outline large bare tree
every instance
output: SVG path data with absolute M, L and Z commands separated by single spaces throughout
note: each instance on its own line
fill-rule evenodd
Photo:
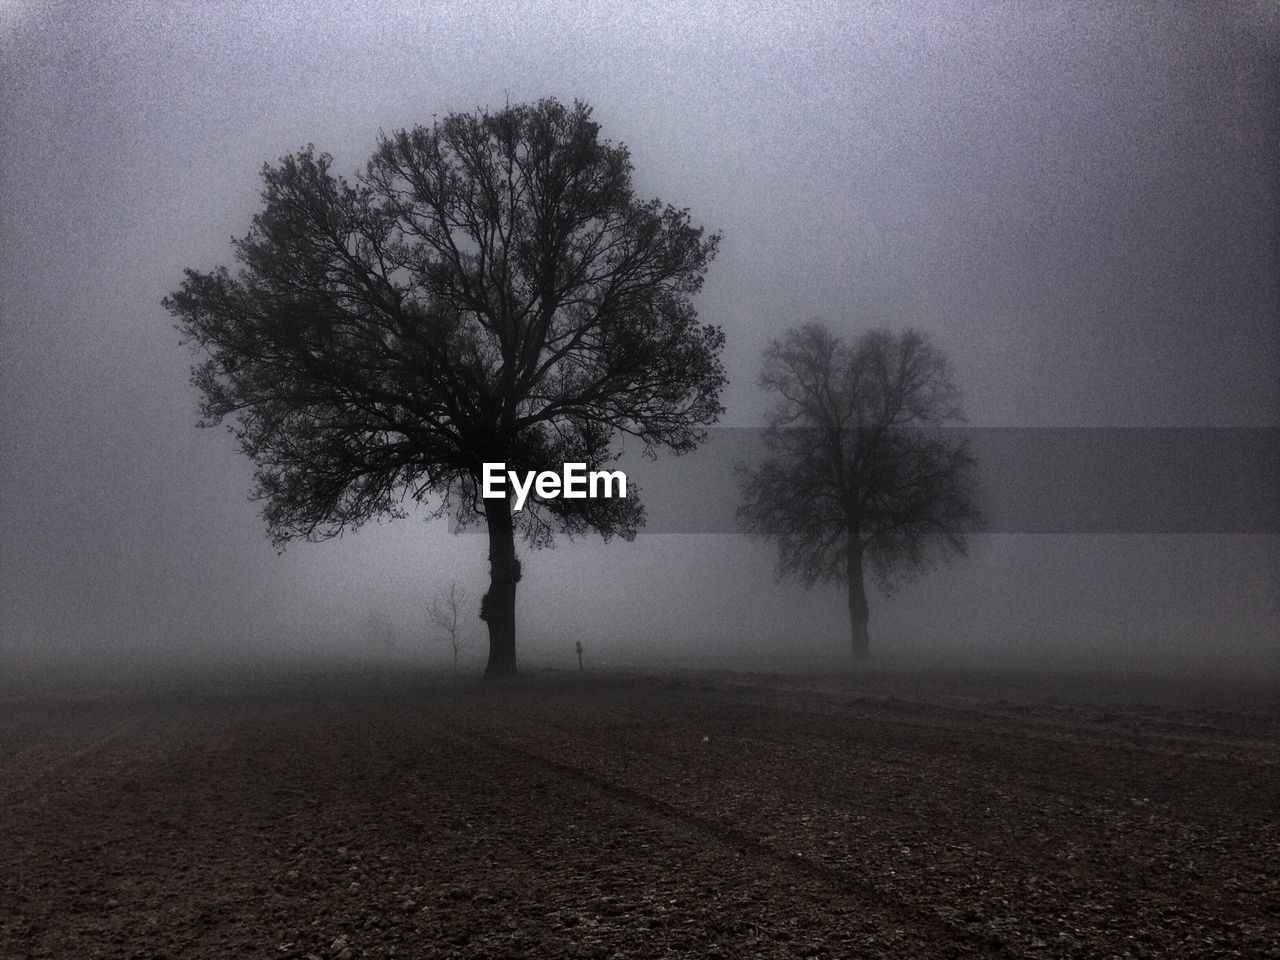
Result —
M 832 579 L 846 586 L 854 657 L 865 658 L 869 650 L 869 610 L 863 573 L 867 567 L 885 590 L 928 569 L 935 560 L 965 553 L 967 535 L 983 523 L 973 492 L 974 461 L 960 436 L 943 428 L 964 418 L 948 359 L 924 336 L 911 330 L 898 334 L 875 329 L 846 344 L 818 321 L 786 333 L 765 350 L 760 384 L 777 396 L 764 437 L 765 453 L 759 462 L 743 467 L 741 518 L 748 530 L 777 541 L 779 578 L 794 577 L 809 585 Z
M 308 148 L 264 168 L 263 206 L 247 236 L 233 243 L 240 272 L 191 270 L 165 304 L 204 359 L 193 370 L 206 425 L 228 419 L 244 451 L 256 463 L 256 488 L 273 541 L 330 538 L 380 515 L 403 515 L 406 501 L 425 502 L 433 514 L 488 524 L 491 584 L 480 606 L 490 639 L 487 676 L 516 671 L 517 532 L 537 546 L 550 543 L 555 531 L 634 537 L 644 511 L 633 495 L 622 499 L 557 499 L 533 503 L 514 515 L 508 502 L 479 497 L 482 462 L 504 462 L 513 470 L 558 470 L 565 461 L 582 461 L 592 470 L 614 460 L 618 433 L 639 437 L 645 449 L 691 450 L 720 413 L 722 331 L 699 322 L 692 303 L 719 240 L 691 223 L 688 211 L 634 197 L 627 148 L 601 139 L 589 107 L 550 99 L 491 112 L 453 113 L 438 122 L 382 137 L 368 167 L 351 182 L 331 172 L 331 157 Z

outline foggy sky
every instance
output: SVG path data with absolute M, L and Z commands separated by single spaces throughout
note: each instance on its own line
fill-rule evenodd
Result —
M 971 424 L 982 426 L 1280 426 L 1280 83 L 1280 9 L 1273 4 L 680 4 L 336 5 L 68 5 L 19 2 L 0 7 L 0 667 L 80 657 L 123 663 L 197 655 L 252 657 L 262 650 L 359 649 L 374 619 L 393 623 L 406 645 L 419 642 L 424 598 L 454 576 L 477 597 L 486 588 L 484 537 L 451 537 L 444 522 L 401 521 L 276 556 L 249 495 L 251 468 L 224 431 L 198 431 L 189 357 L 159 300 L 179 284 L 182 268 L 231 264 L 229 238 L 244 233 L 258 207 L 260 165 L 310 142 L 332 154 L 349 175 L 370 156 L 378 134 L 458 110 L 550 96 L 590 101 L 606 136 L 630 146 L 639 194 L 661 196 L 724 236 L 697 306 L 727 333 L 727 425 L 759 425 L 767 402 L 755 385 L 760 350 L 787 327 L 820 316 L 840 332 L 911 324 L 930 333 L 955 362 Z M 978 538 L 971 558 L 872 605 L 873 649 L 931 656 L 1135 666 L 1280 666 L 1280 549 L 1274 536 L 991 536 Z M 637 660 L 681 651 L 843 653 L 849 629 L 838 593 L 773 586 L 771 548 L 743 537 L 650 535 L 631 544 L 584 541 L 527 556 L 518 609 L 523 660 L 558 664 L 581 637 L 592 654 Z

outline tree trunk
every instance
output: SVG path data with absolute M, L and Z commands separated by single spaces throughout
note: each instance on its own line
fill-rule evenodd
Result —
M 481 618 L 487 623 L 490 645 L 488 663 L 485 672 L 485 678 L 509 677 L 517 674 L 515 643 L 515 607 L 516 589 L 520 576 L 520 565 L 515 552 L 514 526 L 508 501 L 491 499 L 484 501 L 489 538 L 490 586 L 481 604 Z
M 864 583 L 863 564 L 863 548 L 859 537 L 851 534 L 848 549 L 847 565 L 848 591 L 848 603 L 851 627 L 852 654 L 856 661 L 863 661 L 869 658 L 869 633 L 868 629 L 869 609 Z

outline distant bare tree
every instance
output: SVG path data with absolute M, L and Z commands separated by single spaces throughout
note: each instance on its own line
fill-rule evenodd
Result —
M 451 581 L 447 588 L 440 588 L 435 597 L 429 602 L 427 612 L 429 621 L 437 630 L 437 639 L 449 643 L 453 656 L 454 673 L 458 670 L 459 652 L 466 642 L 466 638 L 460 627 L 460 615 L 463 608 L 468 604 L 469 596 L 464 590 L 459 590 L 456 581 Z
M 380 613 L 371 610 L 366 617 L 363 629 L 364 638 L 372 645 L 376 645 L 381 647 L 385 655 L 390 656 L 394 653 L 398 643 L 395 628 L 388 619 Z
M 743 503 L 738 512 L 747 529 L 777 541 L 779 578 L 794 577 L 809 585 L 826 580 L 843 581 L 847 588 L 854 658 L 866 658 L 869 647 L 869 611 L 863 575 L 866 564 L 887 593 L 901 580 L 929 570 L 937 556 L 946 559 L 965 553 L 966 536 L 984 523 L 971 489 L 975 463 L 962 440 L 937 428 L 964 420 L 949 361 L 925 336 L 910 329 L 900 334 L 874 329 L 847 345 L 820 322 L 811 322 L 773 342 L 764 352 L 761 386 L 778 395 L 765 436 L 766 456 L 757 464 L 742 468 Z

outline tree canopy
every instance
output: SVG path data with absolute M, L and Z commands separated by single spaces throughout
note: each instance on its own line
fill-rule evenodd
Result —
M 165 304 L 203 358 L 193 370 L 205 425 L 226 420 L 255 466 L 256 489 L 273 542 L 333 537 L 374 517 L 403 515 L 408 502 L 423 503 L 436 517 L 450 511 L 461 525 L 484 518 L 490 533 L 491 588 L 481 607 L 491 638 L 489 674 L 515 670 L 515 532 L 537 545 L 549 544 L 556 531 L 633 538 L 644 517 L 637 498 L 534 500 L 520 513 L 478 495 L 481 463 L 502 461 L 511 469 L 542 471 L 580 460 L 593 469 L 614 460 L 617 435 L 635 436 L 647 452 L 691 450 L 721 413 L 723 332 L 698 320 L 693 302 L 719 239 L 691 222 L 689 212 L 633 195 L 628 149 L 603 139 L 587 105 L 546 101 L 449 115 L 440 121 L 382 136 L 366 168 L 352 182 L 332 172 L 333 158 L 308 147 L 263 168 L 262 206 L 246 236 L 232 243 L 239 270 L 190 271 Z
M 962 437 L 944 427 L 964 420 L 950 362 L 925 336 L 910 329 L 900 334 L 874 329 L 845 344 L 820 322 L 811 322 L 772 342 L 764 354 L 760 385 L 777 396 L 764 436 L 765 456 L 743 469 L 740 517 L 747 530 L 771 538 L 778 547 L 778 577 L 794 577 L 807 584 L 836 579 L 847 586 L 855 655 L 866 654 L 868 610 L 863 581 L 864 561 L 884 589 L 927 570 L 936 560 L 964 554 L 968 534 L 982 527 L 973 487 L 975 463 Z

